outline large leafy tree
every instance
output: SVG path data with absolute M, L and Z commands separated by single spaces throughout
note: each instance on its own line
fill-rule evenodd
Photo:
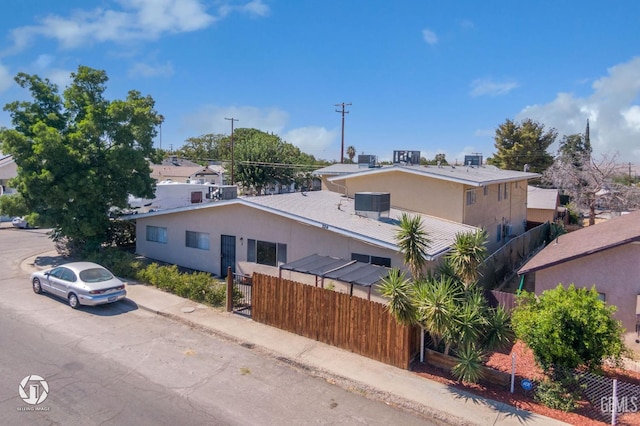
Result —
M 107 100 L 104 95 L 108 78 L 105 72 L 81 65 L 71 76 L 71 82 L 61 96 L 56 85 L 38 76 L 19 73 L 14 80 L 29 92 L 33 100 L 11 102 L 3 108 L 9 112 L 14 128 L 0 130 L 0 143 L 3 152 L 13 155 L 19 171 L 12 184 L 18 191 L 32 217 L 37 217 L 40 225 L 54 227 L 53 238 L 64 237 L 88 248 L 96 248 L 106 240 L 110 223 L 108 213 L 111 207 L 127 207 L 128 194 L 151 199 L 154 193 L 148 158 L 154 157 L 153 140 L 161 120 L 154 108 L 154 100 L 132 89 L 125 100 Z
M 545 130 L 544 125 L 530 119 L 525 119 L 519 123 L 508 119 L 496 129 L 494 140 L 497 151 L 493 157 L 487 161 L 492 164 L 502 169 L 523 171 L 526 164 L 528 171 L 540 173 L 547 169 L 554 161 L 553 157 L 547 150 L 557 137 L 557 131 L 553 129 Z
M 234 131 L 234 180 L 241 183 L 247 187 L 253 187 L 259 195 L 267 185 L 278 183 L 287 185 L 294 182 L 307 171 L 311 170 L 316 162 L 313 156 L 303 153 L 300 149 L 289 143 L 282 141 L 279 136 L 250 128 L 239 128 Z
M 209 160 L 217 160 L 215 161 L 229 160 L 231 155 L 230 145 L 227 136 L 220 134 L 206 134 L 199 136 L 186 139 L 182 147 L 176 151 L 176 155 L 189 159 L 192 161 L 201 163 L 203 165 L 207 165 Z
M 567 289 L 560 284 L 554 289 L 545 291 L 538 297 L 531 293 L 523 292 L 519 298 L 518 305 L 512 314 L 512 322 L 516 336 L 531 348 L 540 367 L 547 372 L 559 367 L 574 368 L 585 366 L 591 369 L 600 367 L 606 359 L 620 360 L 625 351 L 622 335 L 623 331 L 621 324 L 612 317 L 616 308 L 601 301 L 595 289 L 576 288 L 572 283 Z

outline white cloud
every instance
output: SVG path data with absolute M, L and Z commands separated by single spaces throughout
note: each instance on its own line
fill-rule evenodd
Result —
M 308 126 L 310 127 L 303 127 L 291 130 L 282 135 L 283 140 L 296 146 L 303 152 L 312 155 L 317 159 L 331 159 L 339 157 L 339 146 L 336 152 L 330 152 L 331 145 L 335 142 L 338 135 L 338 130 L 328 130 L 322 127 Z
M 6 66 L 0 64 L 0 93 L 6 90 L 14 84 L 14 80 L 13 77 Z
M 428 29 L 423 29 L 422 31 L 422 35 L 425 42 L 431 45 L 435 45 L 438 41 L 438 37 L 435 32 L 432 31 Z
M 272 132 L 278 134 L 283 130 L 288 120 L 288 113 L 277 108 L 266 108 L 262 109 L 255 107 L 248 106 L 234 107 L 225 107 L 211 105 L 203 107 L 198 111 L 185 117 L 183 120 L 185 127 L 189 129 L 191 133 L 202 134 L 210 133 L 223 134 L 230 134 L 231 126 L 231 121 L 225 118 L 233 118 L 239 120 L 234 122 L 234 128 L 255 128 L 265 132 Z
M 482 95 L 496 96 L 508 94 L 511 91 L 519 86 L 516 82 L 512 81 L 496 82 L 489 78 L 477 79 L 470 84 L 472 89 L 470 93 L 471 97 L 484 96 Z
M 153 65 L 141 62 L 136 62 L 128 71 L 128 76 L 134 78 L 139 76 L 146 77 L 153 77 L 157 76 L 168 77 L 174 75 L 174 70 L 172 65 L 170 62 L 160 65 Z
M 56 84 L 61 92 L 71 83 L 71 73 L 78 70 L 72 70 L 74 71 L 56 68 L 55 68 L 53 69 L 48 69 L 45 75 L 52 83 Z
M 563 135 L 584 133 L 587 119 L 590 123 L 590 138 L 595 153 L 619 153 L 620 157 L 636 162 L 640 162 L 640 148 L 638 148 L 640 139 L 640 106 L 637 101 L 640 91 L 640 56 L 608 69 L 608 75 L 596 80 L 592 85 L 593 92 L 585 97 L 577 97 L 570 93 L 559 93 L 554 100 L 546 104 L 527 106 L 516 116 L 517 120 L 529 118 L 539 121 L 549 128 L 557 128 L 560 139 Z
M 76 10 L 68 16 L 49 15 L 40 20 L 38 24 L 14 29 L 10 32 L 14 45 L 7 53 L 14 53 L 24 50 L 39 37 L 51 38 L 57 41 L 61 47 L 69 49 L 101 42 L 126 42 L 134 40 L 154 40 L 165 34 L 189 32 L 204 29 L 234 11 L 259 17 L 266 16 L 269 12 L 269 7 L 260 0 L 253 0 L 240 6 L 219 6 L 217 17 L 206 12 L 206 2 L 202 0 L 117 0 L 121 7 L 119 10 L 99 8 L 88 10 Z

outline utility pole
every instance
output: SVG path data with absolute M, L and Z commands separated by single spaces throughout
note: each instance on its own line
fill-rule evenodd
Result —
M 159 145 L 160 151 L 162 148 L 162 123 L 164 122 L 165 118 L 163 115 L 158 115 L 159 123 Z
M 231 185 L 234 185 L 234 141 L 233 137 L 234 129 L 234 121 L 239 121 L 238 119 L 232 118 L 225 118 L 225 120 L 227 120 L 231 121 Z
M 349 114 L 349 111 L 345 111 L 345 106 L 350 106 L 353 104 L 349 103 L 345 103 L 343 102 L 340 104 L 335 104 L 335 106 L 338 106 L 342 108 L 334 110 L 337 112 L 340 112 L 342 116 L 342 129 L 341 146 L 341 150 L 340 163 L 344 163 L 344 130 L 345 114 Z

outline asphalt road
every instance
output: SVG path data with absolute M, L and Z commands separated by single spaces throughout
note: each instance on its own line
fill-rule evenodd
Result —
M 49 250 L 53 247 L 44 230 L 0 229 L 0 424 L 121 425 L 268 425 L 317 424 L 416 425 L 434 424 L 426 419 L 347 390 L 266 355 L 256 348 L 248 348 L 207 334 L 125 303 L 71 310 L 64 301 L 45 295 L 36 295 L 31 291 L 28 274 L 21 270 L 20 263 L 25 258 Z M 48 395 L 35 412 L 19 393 L 21 381 L 29 375 L 39 375 L 48 383 Z

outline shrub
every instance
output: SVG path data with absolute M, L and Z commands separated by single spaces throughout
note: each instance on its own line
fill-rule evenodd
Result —
M 470 383 L 476 383 L 484 377 L 483 364 L 483 351 L 474 345 L 464 345 L 456 354 L 459 362 L 451 369 L 452 373 L 458 380 Z
M 537 401 L 550 408 L 569 412 L 575 410 L 578 406 L 578 402 L 581 398 L 581 390 L 576 377 L 566 376 L 563 380 L 558 380 L 544 379 L 536 388 L 534 398 Z

